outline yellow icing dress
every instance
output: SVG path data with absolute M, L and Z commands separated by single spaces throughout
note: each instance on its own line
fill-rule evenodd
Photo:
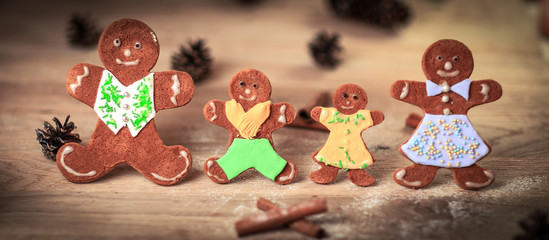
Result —
M 373 164 L 373 157 L 367 149 L 361 136 L 362 131 L 374 125 L 373 121 L 369 110 L 358 110 L 355 114 L 347 115 L 342 114 L 335 108 L 323 108 L 319 118 L 319 122 L 324 125 L 330 130 L 330 134 L 326 143 L 314 158 L 318 161 L 333 166 L 346 169 L 363 169 L 372 164 Z

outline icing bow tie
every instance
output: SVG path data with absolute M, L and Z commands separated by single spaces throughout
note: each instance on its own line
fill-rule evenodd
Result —
M 451 91 L 456 93 L 461 96 L 467 100 L 468 100 L 469 96 L 469 92 L 471 81 L 470 79 L 466 79 L 462 81 L 451 86 L 449 86 L 447 82 L 444 82 L 440 85 L 438 85 L 429 80 L 426 80 L 426 84 L 427 96 L 435 96 L 442 93 L 443 92 L 447 92 Z

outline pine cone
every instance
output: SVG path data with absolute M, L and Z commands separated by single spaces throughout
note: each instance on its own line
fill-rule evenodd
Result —
M 242 5 L 251 6 L 251 5 L 255 5 L 261 2 L 263 0 L 234 0 L 238 3 Z
M 73 13 L 68 23 L 67 31 L 67 35 L 68 43 L 73 46 L 89 48 L 92 47 L 97 46 L 99 38 L 100 38 L 101 32 L 97 27 L 94 21 L 87 15 L 82 15 L 78 13 Z
M 353 19 L 382 27 L 383 28 L 392 29 L 407 23 L 411 16 L 408 6 L 397 0 L 327 0 L 330 7 L 339 17 Z
M 325 31 L 320 31 L 313 40 L 313 41 L 309 43 L 309 50 L 312 55 L 314 59 L 320 66 L 328 68 L 335 68 L 340 62 L 340 56 L 342 48 L 339 44 L 339 33 L 334 33 L 331 35 Z
M 524 233 L 520 235 L 517 235 L 513 238 L 516 240 L 545 240 L 549 239 L 549 216 L 545 213 L 538 210 L 529 215 L 528 219 L 520 221 L 519 225 L 524 231 Z
M 76 127 L 73 122 L 68 122 L 70 115 L 68 115 L 63 125 L 62 125 L 58 118 L 54 117 L 53 120 L 55 123 L 55 128 L 48 122 L 44 120 L 44 130 L 40 129 L 36 129 L 37 140 L 41 146 L 44 156 L 52 160 L 56 161 L 56 155 L 60 147 L 69 142 L 75 142 L 80 143 L 81 141 L 79 135 L 75 133 L 71 133 Z
M 189 47 L 181 45 L 179 52 L 173 54 L 171 61 L 172 65 L 172 69 L 186 72 L 190 75 L 195 83 L 198 83 L 202 81 L 207 77 L 211 70 L 212 60 L 210 56 L 209 49 L 205 46 L 205 42 L 203 39 L 199 39 L 196 41 L 189 41 Z

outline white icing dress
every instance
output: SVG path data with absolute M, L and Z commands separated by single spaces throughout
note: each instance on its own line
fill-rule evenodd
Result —
M 449 168 L 458 168 L 471 166 L 477 161 L 487 155 L 490 151 L 488 147 L 474 129 L 466 115 L 460 114 L 447 114 L 443 115 L 425 114 L 424 118 L 410 139 L 401 146 L 401 149 L 409 159 L 418 164 Z M 443 85 L 437 85 L 428 80 L 426 82 L 426 86 L 427 96 L 434 96 L 445 92 L 452 91 L 468 100 L 471 80 L 466 79 L 461 82 L 453 85 L 444 90 Z M 445 109 L 445 113 L 449 113 L 449 109 Z
M 488 154 L 490 150 L 475 131 L 466 115 L 441 115 L 425 114 L 425 116 L 417 129 L 409 140 L 401 146 L 401 150 L 405 153 L 408 158 L 418 164 L 449 168 L 457 168 L 470 166 L 480 159 Z

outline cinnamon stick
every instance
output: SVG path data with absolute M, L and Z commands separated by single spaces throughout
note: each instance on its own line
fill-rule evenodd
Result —
M 236 230 L 239 236 L 243 236 L 254 233 L 259 232 L 279 226 L 280 226 L 307 216 L 327 211 L 327 204 L 325 199 L 314 199 L 312 200 L 297 204 L 285 209 L 277 208 L 279 209 L 273 209 L 238 221 L 235 225 Z
M 408 127 L 413 128 L 415 129 L 420 123 L 423 117 L 415 113 L 410 113 L 406 120 L 405 121 L 405 125 Z
M 321 92 L 316 95 L 309 101 L 305 107 L 301 108 L 298 112 L 298 116 L 302 118 L 311 122 L 315 121 L 311 118 L 310 113 L 314 107 L 319 106 L 327 107 L 330 102 L 331 95 L 327 92 Z
M 325 234 L 324 230 L 312 223 L 304 219 L 300 219 L 295 221 L 288 224 L 288 227 L 292 229 L 305 235 L 317 238 L 322 238 Z M 261 210 L 266 211 L 279 208 L 279 206 L 272 202 L 264 198 L 260 198 L 257 203 L 257 207 Z
M 297 118 L 288 126 L 292 127 L 312 129 L 324 131 L 330 131 L 326 127 L 318 122 L 311 118 L 310 113 L 315 106 L 321 106 L 325 107 L 329 105 L 331 97 L 329 92 L 319 92 L 307 103 L 305 107 L 301 108 L 297 113 Z

